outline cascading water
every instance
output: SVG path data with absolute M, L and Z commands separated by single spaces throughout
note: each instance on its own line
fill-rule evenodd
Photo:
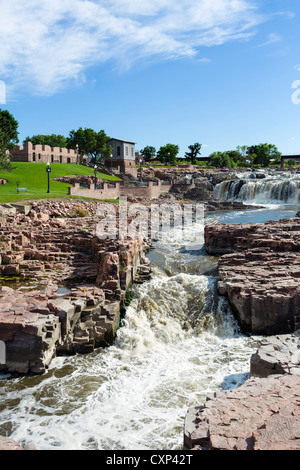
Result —
M 233 388 L 244 382 L 248 375 L 251 355 L 257 348 L 257 338 L 252 338 L 241 334 L 226 300 L 216 294 L 216 279 L 204 273 L 216 267 L 217 260 L 204 254 L 200 227 L 194 226 L 188 233 L 188 238 L 183 239 L 174 230 L 174 236 L 157 242 L 149 255 L 153 268 L 152 278 L 143 284 L 133 286 L 134 297 L 129 306 L 114 344 L 106 349 L 100 349 L 90 354 L 55 359 L 46 373 L 38 377 L 5 378 L 0 379 L 0 435 L 8 436 L 23 444 L 33 443 L 39 450 L 73 449 L 126 450 L 163 450 L 182 449 L 183 439 L 183 423 L 188 407 L 202 405 L 208 394 L 223 388 L 228 389 Z M 218 223 L 226 220 L 226 215 L 209 217 L 208 223 Z M 256 211 L 242 213 L 249 221 L 257 219 Z M 227 216 L 233 218 L 238 216 L 231 212 Z M 263 216 L 268 220 L 268 212 Z
M 260 173 L 265 177 L 261 179 L 246 178 L 245 175 L 240 175 L 239 179 L 234 180 L 224 181 L 216 186 L 214 193 L 220 199 L 226 199 L 259 204 L 285 204 L 296 205 L 300 203 L 300 176 L 280 174 L 275 176 Z

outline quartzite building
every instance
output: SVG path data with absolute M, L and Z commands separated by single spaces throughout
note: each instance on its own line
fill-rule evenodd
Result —
M 60 163 L 87 163 L 87 157 L 79 155 L 77 150 L 57 147 L 53 147 L 46 145 L 34 145 L 29 141 L 25 141 L 23 147 L 17 144 L 15 147 L 10 153 L 10 160 L 13 162 L 27 162 Z M 114 172 L 119 173 L 130 174 L 136 177 L 135 148 L 135 143 L 118 139 L 110 139 L 107 145 L 111 147 L 112 151 L 111 157 L 104 163 L 108 168 L 112 168 Z

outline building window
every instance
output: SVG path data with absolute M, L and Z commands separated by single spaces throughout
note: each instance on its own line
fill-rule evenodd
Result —
M 121 154 L 121 147 L 119 146 L 117 146 L 117 156 L 120 156 Z
M 126 146 L 126 156 L 128 156 L 128 146 Z
M 131 150 L 131 154 L 132 158 L 134 155 L 134 151 L 132 150 L 134 150 L 132 146 Z

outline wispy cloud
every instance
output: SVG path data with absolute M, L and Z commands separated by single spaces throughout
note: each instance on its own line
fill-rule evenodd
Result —
M 129 68 L 137 61 L 154 57 L 168 59 L 184 57 L 196 57 L 201 59 L 200 48 L 220 45 L 232 40 L 248 39 L 258 24 L 264 21 L 252 4 L 252 0 L 171 0 L 92 0 L 16 0 L 0 0 L 0 78 L 16 90 L 25 89 L 38 94 L 52 94 L 71 82 L 84 82 L 87 67 L 113 60 L 119 68 Z M 203 62 L 210 60 L 204 57 Z
M 266 41 L 256 46 L 257 47 L 264 47 L 281 41 L 281 38 L 279 34 L 275 33 L 270 33 L 268 36 Z

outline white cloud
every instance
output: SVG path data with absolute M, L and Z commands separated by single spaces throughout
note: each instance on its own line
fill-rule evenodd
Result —
M 263 21 L 250 0 L 74 0 L 0 0 L 0 79 L 4 80 L 9 87 L 14 89 L 25 88 L 38 94 L 52 94 L 71 81 L 82 81 L 87 67 L 100 64 L 112 59 L 121 68 L 128 68 L 136 61 L 146 58 L 160 57 L 158 58 L 198 57 L 200 47 L 220 45 L 230 40 L 237 40 L 246 38 L 253 33 L 253 28 Z M 204 62 L 210 59 L 204 58 Z
M 257 47 L 264 47 L 278 42 L 281 41 L 281 36 L 276 33 L 270 33 L 267 38 L 267 40 L 263 43 L 258 45 Z

